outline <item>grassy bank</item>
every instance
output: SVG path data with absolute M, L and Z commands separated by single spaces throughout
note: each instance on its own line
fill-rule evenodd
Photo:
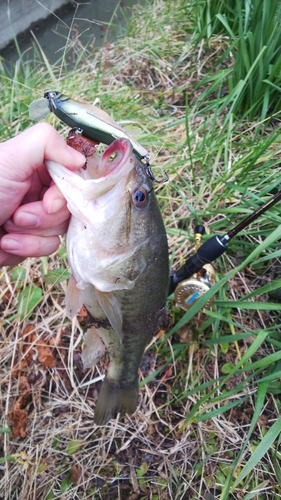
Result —
M 92 373 L 83 372 L 80 359 L 82 328 L 71 324 L 64 316 L 64 299 L 68 272 L 65 248 L 50 258 L 29 259 L 16 268 L 1 270 L 1 341 L 0 380 L 1 428 L 0 489 L 3 498 L 132 499 L 195 499 L 263 499 L 281 498 L 279 435 L 281 427 L 279 394 L 281 369 L 280 314 L 280 211 L 277 205 L 230 242 L 229 251 L 215 263 L 217 283 L 206 296 L 185 313 L 176 307 L 172 297 L 168 302 L 174 324 L 170 332 L 155 339 L 145 354 L 141 370 L 140 404 L 135 414 L 97 428 L 93 424 L 94 407 L 100 385 L 99 376 L 105 372 L 102 362 Z M 111 114 L 150 151 L 156 177 L 161 177 L 164 169 L 169 173 L 169 183 L 156 187 L 168 236 L 172 266 L 175 270 L 192 251 L 194 225 L 200 223 L 206 226 L 205 240 L 211 235 L 225 233 L 279 190 L 280 132 L 278 112 L 249 114 L 233 109 L 241 87 L 228 86 L 233 60 L 233 41 L 228 33 L 212 33 L 204 38 L 198 37 L 195 2 L 157 0 L 136 9 L 127 29 L 127 36 L 97 52 L 75 46 L 64 56 L 72 61 L 73 69 L 65 71 L 65 59 L 51 68 L 39 48 L 36 64 L 17 64 L 13 75 L 1 70 L 1 102 L 0 135 L 3 141 L 31 125 L 28 115 L 28 105 L 50 88 L 61 90 L 72 97 L 97 104 Z M 65 135 L 66 131 L 52 115 L 46 119 Z M 211 309 L 203 309 L 210 295 L 215 299 Z

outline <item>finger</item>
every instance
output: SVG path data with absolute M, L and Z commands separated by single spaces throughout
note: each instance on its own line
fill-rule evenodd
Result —
M 14 255 L 11 254 L 6 252 L 0 248 L 0 267 L 5 266 L 9 266 L 13 267 L 17 265 L 25 259 L 25 257 Z
M 34 234 L 46 236 L 62 234 L 66 231 L 70 214 L 67 208 L 64 198 L 53 200 L 53 207 L 56 203 L 56 207 L 62 207 L 58 212 L 49 214 L 45 212 L 42 201 L 33 202 L 19 207 L 14 214 L 12 219 L 8 219 L 4 225 L 4 229 L 9 233 L 19 233 Z
M 5 178 L 18 182 L 22 182 L 32 175 L 34 171 L 41 167 L 45 159 L 52 160 L 62 164 L 66 167 L 73 170 L 80 168 L 85 164 L 85 157 L 79 152 L 68 146 L 60 134 L 48 123 L 43 122 L 35 125 L 26 130 L 17 136 L 1 144 L 1 160 L 5 169 Z
M 68 219 L 60 224 L 53 227 L 49 227 L 45 229 L 44 227 L 21 227 L 15 226 L 10 219 L 4 226 L 5 231 L 11 236 L 13 234 L 21 234 L 39 236 L 45 237 L 62 235 L 66 233 L 68 226 Z
M 49 214 L 54 214 L 60 211 L 61 210 L 66 208 L 67 204 L 67 203 L 61 192 L 59 190 L 56 185 L 52 185 L 45 193 L 43 197 L 43 207 L 46 213 Z
M 59 248 L 60 244 L 60 240 L 58 236 L 45 237 L 27 234 L 13 234 L 5 234 L 0 241 L 1 249 L 10 254 L 19 256 L 23 258 L 30 257 L 36 257 L 49 255 L 55 252 Z M 11 265 L 10 263 L 2 264 L 3 265 Z

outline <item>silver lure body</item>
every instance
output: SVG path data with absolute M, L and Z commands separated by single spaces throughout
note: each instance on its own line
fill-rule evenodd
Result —
M 105 111 L 93 105 L 72 99 L 57 91 L 48 91 L 43 95 L 48 102 L 49 110 L 55 114 L 60 120 L 72 128 L 77 127 L 82 129 L 84 136 L 94 141 L 100 142 L 109 146 L 115 139 L 122 138 L 130 140 L 134 152 L 139 159 L 143 158 L 149 163 L 148 151 L 143 147 L 111 118 Z

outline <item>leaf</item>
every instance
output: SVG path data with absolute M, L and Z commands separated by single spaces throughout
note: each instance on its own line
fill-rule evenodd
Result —
M 45 500 L 53 500 L 55 497 L 55 492 L 54 494 L 53 490 L 49 490 L 49 491 L 46 497 L 45 496 Z
M 28 412 L 24 409 L 27 400 L 30 395 L 30 389 L 26 388 L 21 395 L 14 404 L 11 412 L 13 425 L 13 430 L 12 434 L 13 438 L 20 437 L 25 438 L 27 435 L 26 427 L 28 416 Z M 26 377 L 21 377 L 24 378 Z
M 61 258 L 62 259 L 67 259 L 67 255 L 66 248 L 64 247 L 62 247 L 58 249 L 57 253 Z
M 257 447 L 234 483 L 232 488 L 236 488 L 239 483 L 247 476 L 248 476 L 256 465 L 260 461 L 270 448 L 276 438 L 277 438 L 281 431 L 281 417 L 279 417 L 268 431 Z
M 38 349 L 38 360 L 47 368 L 52 368 L 55 366 L 56 362 L 55 358 L 53 354 L 53 350 L 43 341 L 39 340 L 36 340 L 36 346 Z
M 268 393 L 276 395 L 281 394 L 281 387 L 280 380 L 275 380 L 268 384 Z
M 220 346 L 222 353 L 226 354 L 228 352 L 229 348 L 229 344 L 227 343 L 220 343 Z
M 253 487 L 253 491 L 249 492 L 243 499 L 244 500 L 255 500 L 258 498 L 257 495 L 257 491 L 263 491 L 264 489 L 268 489 L 267 487 L 271 488 L 270 487 L 270 481 L 268 480 L 266 480 L 262 482 L 257 484 Z
M 26 270 L 21 266 L 17 266 L 13 268 L 11 272 L 12 274 L 12 278 L 14 282 L 18 282 L 17 283 L 16 287 L 19 288 L 21 287 L 21 283 L 20 282 L 24 281 L 26 277 Z
M 143 462 L 140 467 L 136 472 L 138 477 L 140 478 L 144 476 L 147 472 L 148 471 L 148 467 L 147 462 Z
M 18 308 L 21 321 L 22 320 L 28 318 L 31 314 L 32 311 L 40 301 L 42 297 L 42 290 L 40 287 L 36 287 L 32 285 L 28 285 L 23 291 L 19 293 L 18 300 Z
M 221 369 L 222 373 L 227 374 L 228 374 L 234 369 L 235 365 L 232 363 L 225 363 L 222 367 Z
M 280 486 L 281 486 L 281 477 L 280 464 L 276 456 L 276 452 L 272 457 L 273 466 L 276 477 Z
M 278 458 L 278 450 L 280 443 L 281 439 L 279 435 L 279 439 L 277 445 L 276 443 L 276 448 L 272 457 L 273 467 L 278 481 L 280 486 L 281 486 L 281 475 L 280 464 Z
M 256 296 L 259 296 L 265 293 L 268 293 L 280 288 L 281 286 L 281 281 L 279 278 L 278 280 L 272 281 L 261 287 L 248 294 L 243 297 L 243 301 Z
M 212 418 L 224 413 L 228 411 L 236 406 L 240 405 L 242 403 L 247 400 L 247 396 L 244 396 L 246 397 L 234 401 L 229 403 L 222 406 L 221 405 L 217 408 L 207 413 L 202 416 L 198 416 L 196 420 L 198 421 L 198 422 L 212 419 Z
M 84 440 L 75 439 L 70 441 L 69 442 L 66 449 L 66 453 L 69 455 L 75 454 L 85 443 Z
M 0 458 L 0 464 L 5 463 L 7 461 L 15 461 L 15 456 L 13 455 L 5 455 L 5 456 Z
M 267 392 L 267 387 L 268 387 L 267 383 L 261 383 L 258 388 L 255 408 L 248 433 L 239 453 L 236 457 L 231 468 L 230 467 L 229 473 L 226 479 L 223 490 L 221 495 L 220 500 L 228 500 L 234 471 L 235 471 L 238 466 L 239 465 L 251 436 L 252 433 L 255 427 L 262 410 L 266 396 Z
M 237 301 L 216 301 L 215 303 L 222 308 L 233 308 L 237 309 L 258 310 L 264 310 L 268 311 L 281 310 L 281 304 L 266 302 L 257 302 Z
M 216 388 L 211 390 L 210 392 L 199 399 L 194 405 L 189 414 L 184 421 L 184 425 L 189 425 L 189 423 L 196 419 L 196 415 L 200 407 L 204 403 L 211 398 L 218 389 L 218 387 L 222 387 L 222 385 L 226 384 L 231 377 L 237 373 L 240 367 L 243 367 L 243 371 L 245 366 L 247 362 L 256 351 L 263 342 L 268 335 L 268 331 L 260 331 L 259 335 L 257 336 L 243 356 L 229 373 Z M 208 291 L 206 294 L 210 293 Z M 253 367 L 253 363 L 251 366 Z
M 71 477 L 73 484 L 79 484 L 80 480 L 81 482 L 82 474 L 82 470 L 81 466 L 77 465 L 73 463 L 71 467 Z
M 71 474 L 69 472 L 63 480 L 62 479 L 61 487 L 60 489 L 62 493 L 66 491 L 72 484 Z
M 43 279 L 46 284 L 60 283 L 61 282 L 67 280 L 71 276 L 70 272 L 65 269 L 61 268 L 63 269 L 55 269 L 49 272 L 43 276 Z

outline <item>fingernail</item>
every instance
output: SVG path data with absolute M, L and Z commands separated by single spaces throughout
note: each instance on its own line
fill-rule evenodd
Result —
M 8 251 L 13 251 L 21 249 L 22 247 L 21 243 L 19 241 L 9 237 L 5 236 L 5 238 L 2 238 L 1 242 L 1 246 L 3 250 Z
M 38 216 L 34 214 L 27 212 L 20 212 L 22 213 L 18 213 L 15 217 L 15 223 L 17 226 L 28 227 L 33 227 L 37 226 L 40 222 L 40 220 Z
M 77 163 L 81 164 L 82 162 L 85 163 L 85 156 L 81 153 L 73 148 L 69 146 L 68 145 L 68 149 L 71 155 Z
M 52 201 L 48 207 L 48 209 L 47 209 L 49 214 L 53 214 L 60 211 L 62 209 L 66 207 L 66 200 L 62 199 L 56 199 Z

